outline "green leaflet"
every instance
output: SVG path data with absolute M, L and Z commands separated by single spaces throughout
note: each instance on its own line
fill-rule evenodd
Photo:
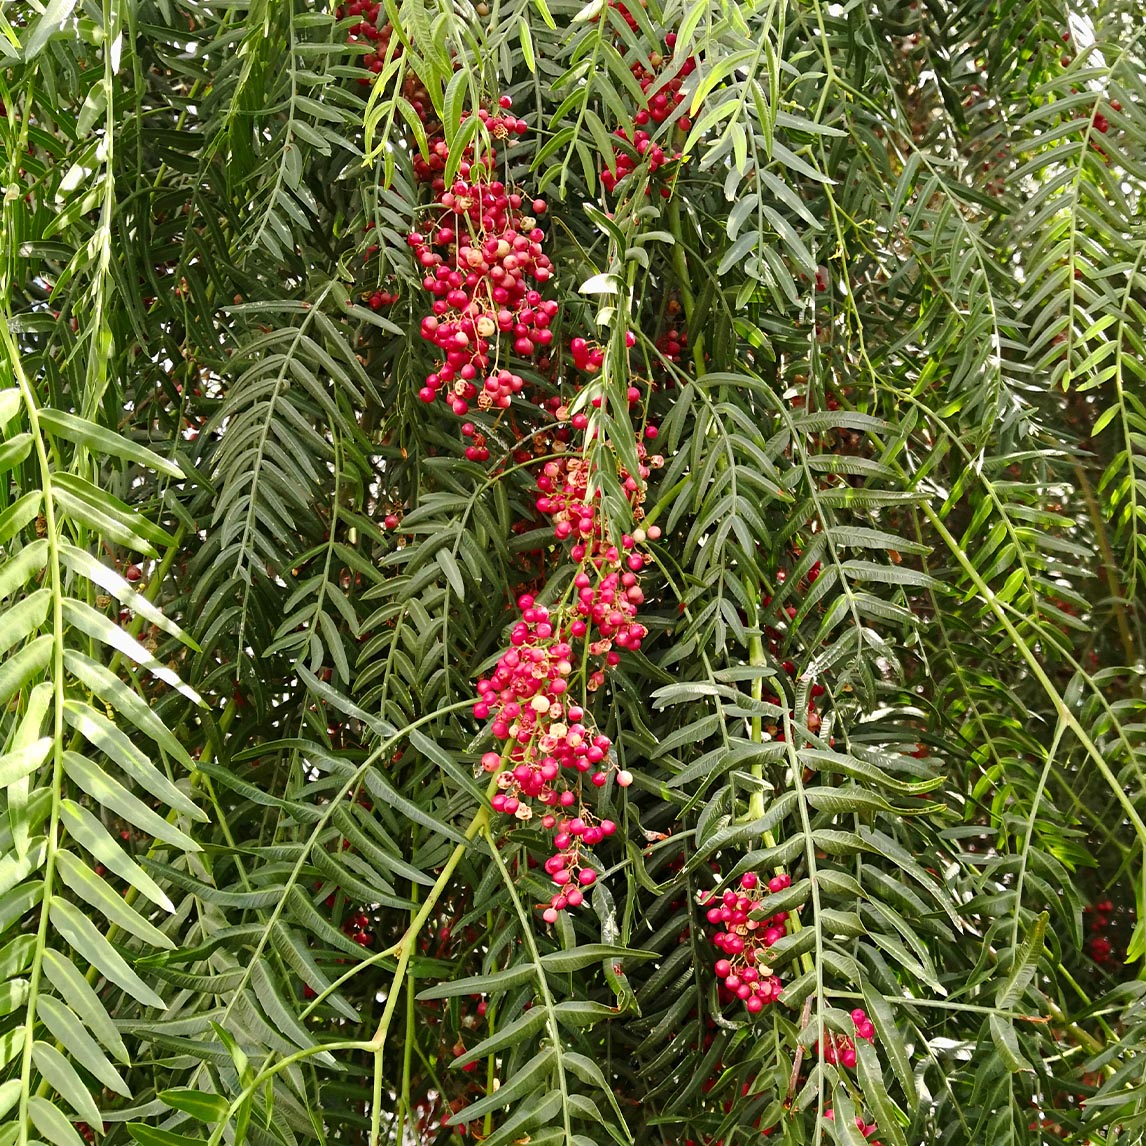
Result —
M 419 1000 L 426 1000 L 468 995 L 477 992 L 496 994 L 532 981 L 537 969 L 531 962 L 483 975 L 475 976 L 444 983 L 420 991 L 417 996 Z
M 126 771 L 141 787 L 160 798 L 171 807 L 201 822 L 207 822 L 208 817 L 156 767 L 120 728 L 90 706 L 74 700 L 65 701 L 64 718 L 95 747 L 100 749 L 115 763 Z
M 57 856 L 57 861 L 62 878 L 71 891 L 102 913 L 110 922 L 147 943 L 163 949 L 174 949 L 175 942 L 155 927 L 124 901 L 123 897 L 112 890 L 103 879 L 80 860 L 65 851 L 60 851 Z
M 69 777 L 100 806 L 113 809 L 126 820 L 145 833 L 178 849 L 192 852 L 200 850 L 195 841 L 149 808 L 138 798 L 91 760 L 77 753 L 68 751 L 63 754 L 64 767 Z
M 59 1021 L 68 1031 L 68 1038 L 56 1035 L 73 1053 L 77 1054 L 72 1018 L 79 1015 L 84 1029 L 92 1034 L 124 1064 L 129 1063 L 128 1053 L 115 1025 L 95 992 L 69 959 L 50 947 L 44 952 L 43 965 L 46 976 L 68 1005 L 67 1009 L 60 1007 L 57 1011 Z M 113 1070 L 95 1069 L 85 1060 L 84 1065 L 104 1081 L 106 1085 L 122 1094 L 128 1094 Z
M 96 423 L 69 413 L 43 406 L 39 411 L 39 420 L 49 433 L 67 439 L 83 446 L 95 453 L 131 460 L 172 478 L 180 479 L 184 476 L 179 466 L 129 439 Z
M 608 960 L 641 962 L 658 958 L 658 953 L 607 944 L 585 944 L 566 951 L 552 952 L 541 957 L 541 966 L 544 971 L 555 973 L 570 972 Z
M 162 1102 L 174 1109 L 190 1114 L 201 1122 L 216 1123 L 222 1121 L 228 1109 L 228 1103 L 222 1096 L 189 1089 L 178 1088 L 159 1092 L 158 1096 Z
M 35 1127 L 52 1146 L 82 1146 L 82 1139 L 71 1123 L 57 1105 L 38 1095 L 32 1095 L 28 1101 L 29 1116 Z
M 467 1121 L 483 1116 L 486 1112 L 500 1109 L 529 1092 L 551 1068 L 556 1052 L 551 1046 L 539 1052 L 523 1065 L 519 1071 L 493 1094 L 467 1106 L 461 1114 Z
M 167 911 L 174 912 L 175 908 L 169 897 L 149 875 L 131 859 L 95 816 L 82 806 L 66 798 L 60 805 L 61 820 L 71 836 L 97 860 Z
M 195 704 L 201 704 L 201 699 L 195 691 L 182 683 L 177 674 L 156 660 L 145 647 L 122 628 L 114 624 L 103 614 L 78 601 L 68 598 L 63 601 L 62 606 L 65 621 L 94 639 L 105 644 L 146 668 L 160 680 L 183 693 Z
M 87 918 L 74 906 L 60 898 L 53 898 L 48 909 L 52 924 L 75 951 L 99 970 L 103 975 L 145 1006 L 160 1008 L 164 1006 L 163 1001 L 129 966 L 123 958 Z
M 544 1008 L 535 1007 L 503 1026 L 495 1033 L 482 1041 L 451 1062 L 451 1067 L 460 1068 L 472 1062 L 523 1043 L 529 1039 L 545 1025 L 547 1018 Z
M 35 1042 L 32 1048 L 33 1062 L 43 1078 L 58 1092 L 80 1117 L 90 1125 L 99 1125 L 102 1121 L 102 1117 L 86 1085 L 66 1058 L 52 1046 L 43 1042 Z

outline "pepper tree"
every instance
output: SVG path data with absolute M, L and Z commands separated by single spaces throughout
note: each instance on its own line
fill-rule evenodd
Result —
M 300 0 L 53 0 L 0 11 L 0 138 L 3 142 L 0 364 L 0 785 L 0 1145 L 360 1142 L 697 1144 L 1137 1141 L 1144 1124 L 1144 792 L 1142 583 L 1146 554 L 1143 4 L 1134 0 L 825 3 L 819 0 L 350 0 L 339 7 Z

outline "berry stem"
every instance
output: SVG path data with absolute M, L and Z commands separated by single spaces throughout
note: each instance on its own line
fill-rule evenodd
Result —
M 407 1006 L 406 1015 L 406 1032 L 403 1052 L 402 1084 L 398 1104 L 398 1122 L 396 1139 L 399 1143 L 404 1141 L 405 1122 L 412 1108 L 411 1097 L 411 1081 L 413 1048 L 416 1041 L 416 1017 L 414 979 L 414 973 L 411 969 L 408 979 L 406 997 Z M 410 908 L 411 926 L 416 918 L 416 909 L 418 889 L 416 884 L 411 883 L 411 899 L 414 905 Z
M 758 759 L 751 767 L 751 775 L 758 783 L 750 795 L 749 818 L 754 820 L 762 818 L 765 812 L 763 763 Z M 749 664 L 753 667 L 766 667 L 766 661 L 762 639 L 758 633 L 749 639 Z M 751 738 L 754 743 L 763 744 L 763 730 L 762 717 L 757 713 L 751 719 Z M 755 675 L 750 683 L 753 700 L 758 704 L 763 703 L 763 676 Z M 774 846 L 771 841 L 767 846 Z

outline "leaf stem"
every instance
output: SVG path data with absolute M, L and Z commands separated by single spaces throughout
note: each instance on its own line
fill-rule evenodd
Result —
M 51 785 L 52 801 L 46 840 L 46 854 L 40 912 L 29 979 L 28 999 L 23 1026 L 23 1042 L 21 1059 L 18 1134 L 18 1146 L 27 1146 L 33 1051 L 38 998 L 48 937 L 49 920 L 60 835 L 60 806 L 63 796 L 63 766 L 65 727 L 65 693 L 63 601 L 64 595 L 63 572 L 59 552 L 59 523 L 56 518 L 51 466 L 40 422 L 36 397 L 22 366 L 18 349 L 12 337 L 9 324 L 0 322 L 0 335 L 24 402 L 41 475 L 42 501 L 48 552 L 48 564 L 52 595 L 51 608 L 52 640 L 53 733 Z
M 569 1109 L 569 1098 L 567 1082 L 561 1052 L 561 1037 L 553 999 L 541 961 L 541 957 L 533 931 L 531 919 L 524 909 L 515 886 L 487 826 L 484 836 L 491 854 L 514 905 L 515 910 L 521 923 L 523 936 L 535 969 L 535 978 L 538 983 L 546 1013 L 546 1026 L 556 1053 L 556 1064 L 562 1101 L 562 1114 L 565 1143 L 572 1143 L 573 1139 Z
M 417 936 L 447 885 L 472 840 L 489 825 L 489 809 L 486 803 L 476 812 L 465 832 L 466 843 L 456 845 L 435 883 L 401 939 L 390 949 L 390 953 L 398 955 L 398 962 L 386 1000 L 384 1011 L 374 1035 L 365 1048 L 375 1055 L 371 1117 L 370 1146 L 379 1146 L 380 1136 L 382 1072 L 384 1047 L 390 1025 L 404 981 Z M 496 790 L 496 776 L 491 779 L 487 791 L 487 800 Z

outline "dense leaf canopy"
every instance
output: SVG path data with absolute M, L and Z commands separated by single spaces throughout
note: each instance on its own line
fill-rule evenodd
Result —
M 608 1144 L 1137 1142 L 1146 1130 L 1146 929 L 1143 581 L 1146 577 L 1146 9 L 1139 0 L 849 0 L 351 0 L 343 8 L 300 0 L 19 0 L 0 8 L 0 300 L 0 1146 L 367 1143 Z

